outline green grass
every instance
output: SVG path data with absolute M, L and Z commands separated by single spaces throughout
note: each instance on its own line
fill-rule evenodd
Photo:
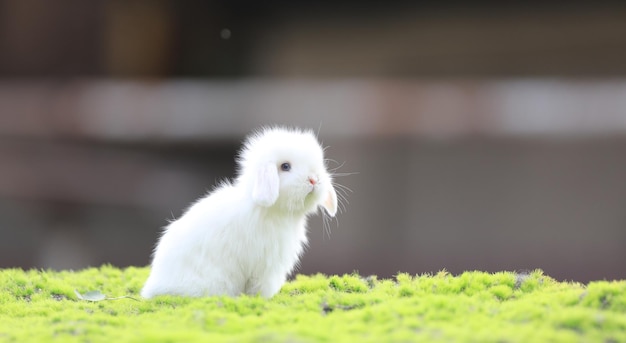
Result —
M 75 272 L 67 271 L 60 272 L 10 269 L 0 270 L 0 342 L 114 342 L 137 341 L 180 342 L 196 341 L 217 342 L 440 342 L 626 342 L 626 281 L 600 281 L 587 284 L 558 282 L 537 270 L 529 274 L 469 272 L 456 276 L 443 272 L 433 275 L 416 275 L 400 274 L 394 279 L 363 278 L 357 275 L 331 276 L 300 276 L 285 285 L 280 293 L 271 300 L 245 296 L 237 298 L 214 297 L 206 298 L 158 297 L 151 300 L 140 299 L 138 293 L 148 274 L 148 268 L 128 268 L 122 270 L 109 266 Z M 83 293 L 97 289 L 109 297 L 132 296 L 138 300 L 127 298 L 94 302 L 79 299 L 74 290 Z

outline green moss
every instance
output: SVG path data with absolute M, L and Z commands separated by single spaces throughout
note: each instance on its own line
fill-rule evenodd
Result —
M 148 268 L 119 269 L 109 266 L 75 272 L 67 271 L 60 272 L 11 269 L 0 270 L 0 342 L 50 341 L 75 342 L 122 342 L 126 341 L 169 342 L 194 341 L 227 342 L 347 342 L 411 341 L 420 342 L 454 341 L 465 342 L 527 342 L 531 341 L 572 342 L 626 342 L 626 281 L 597 281 L 586 285 L 556 281 L 538 271 L 522 274 L 507 272 L 493 274 L 475 271 L 454 276 L 444 271 L 435 274 L 415 275 L 400 273 L 393 279 L 364 278 L 356 274 L 339 276 L 299 275 L 272 299 L 244 296 L 238 298 L 214 297 L 196 299 L 164 296 L 149 300 L 140 299 L 138 293 L 148 274 Z M 98 290 L 110 297 L 131 296 L 138 300 L 128 298 L 91 302 L 78 299 L 74 289 L 83 294 L 91 290 Z

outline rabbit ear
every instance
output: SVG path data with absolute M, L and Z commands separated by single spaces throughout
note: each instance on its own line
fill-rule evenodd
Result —
M 337 196 L 334 187 L 331 185 L 329 189 L 326 197 L 322 205 L 328 214 L 332 217 L 336 216 L 337 208 Z
M 279 181 L 278 172 L 276 166 L 270 163 L 266 163 L 258 172 L 254 181 L 252 193 L 253 200 L 258 204 L 262 206 L 269 207 L 275 203 L 279 194 Z

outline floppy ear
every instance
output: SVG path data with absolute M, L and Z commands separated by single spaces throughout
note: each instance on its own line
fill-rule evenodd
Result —
M 337 208 L 337 196 L 334 187 L 331 185 L 329 189 L 322 205 L 328 214 L 332 217 L 336 216 Z
M 279 194 L 279 180 L 277 167 L 271 163 L 267 163 L 258 171 L 253 184 L 252 197 L 257 204 L 262 206 L 269 207 L 275 203 Z

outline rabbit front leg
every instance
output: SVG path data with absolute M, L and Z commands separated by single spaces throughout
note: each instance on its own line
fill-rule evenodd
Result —
M 265 298 L 270 298 L 279 292 L 286 279 L 286 276 L 281 274 L 277 274 L 275 275 L 268 275 L 261 278 L 253 278 L 248 281 L 246 285 L 245 293 L 249 295 L 259 295 Z

